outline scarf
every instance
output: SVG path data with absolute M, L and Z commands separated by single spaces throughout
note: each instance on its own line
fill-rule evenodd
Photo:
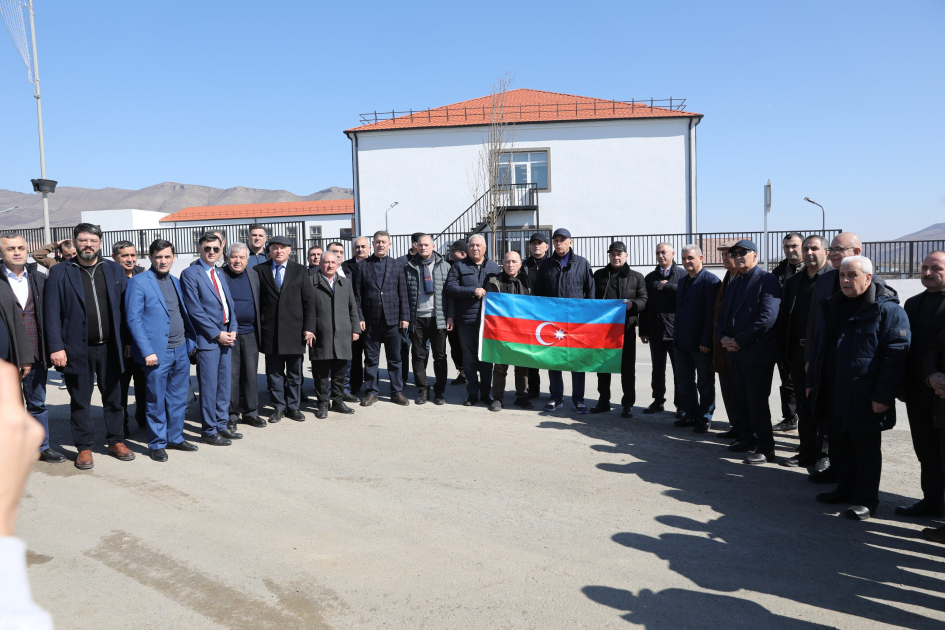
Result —
M 432 273 L 433 264 L 435 261 L 435 257 L 431 256 L 429 260 L 426 261 L 420 260 L 423 279 L 423 289 L 426 295 L 434 293 L 434 283 Z

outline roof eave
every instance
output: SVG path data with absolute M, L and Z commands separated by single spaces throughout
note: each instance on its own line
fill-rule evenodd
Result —
M 629 121 L 659 119 L 680 119 L 695 118 L 700 121 L 705 115 L 697 113 L 686 113 L 677 115 L 655 116 L 627 117 L 594 118 L 524 121 L 509 123 L 516 125 L 537 124 L 612 121 Z M 373 129 L 366 127 L 360 127 L 344 130 L 343 133 L 350 138 L 350 133 L 368 133 L 428 129 L 446 129 L 487 126 L 491 123 L 472 123 L 468 124 L 416 126 L 406 127 L 377 128 Z

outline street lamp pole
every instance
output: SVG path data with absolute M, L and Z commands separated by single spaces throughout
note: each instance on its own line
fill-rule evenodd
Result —
M 41 102 L 40 82 L 34 21 L 33 0 L 29 0 L 29 11 L 33 60 L 33 66 L 35 90 L 35 96 L 37 107 L 39 144 L 41 168 L 41 179 L 46 180 L 46 172 L 44 144 L 43 124 Z M 48 243 L 52 241 L 51 236 L 48 199 L 48 192 L 44 191 L 42 193 L 43 202 L 44 236 L 45 242 Z
M 825 211 L 822 205 L 808 197 L 804 197 L 804 200 L 817 206 L 822 210 L 822 230 L 821 235 L 825 237 Z
M 392 209 L 399 204 L 395 200 L 389 207 L 385 213 L 385 229 L 389 234 L 388 221 L 388 215 L 391 209 Z

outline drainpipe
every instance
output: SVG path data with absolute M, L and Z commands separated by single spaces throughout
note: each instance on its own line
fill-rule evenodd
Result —
M 360 217 L 360 196 L 359 175 L 358 152 L 358 142 L 356 133 L 352 133 L 349 137 L 352 145 L 352 178 L 354 193 L 354 210 L 355 238 L 362 235 L 362 231 Z
M 689 197 L 688 201 L 689 211 L 687 231 L 691 234 L 697 233 L 697 192 L 696 145 L 696 126 L 701 122 L 699 118 L 689 118 L 688 157 Z

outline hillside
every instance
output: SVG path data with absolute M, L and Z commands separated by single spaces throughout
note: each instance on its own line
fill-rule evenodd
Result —
M 306 196 L 299 196 L 284 190 L 270 190 L 239 187 L 223 189 L 204 186 L 166 182 L 138 190 L 130 190 L 114 188 L 94 189 L 71 187 L 59 187 L 56 193 L 49 195 L 50 219 L 51 226 L 70 226 L 80 222 L 81 211 L 116 209 L 132 209 L 150 210 L 171 213 L 192 206 L 321 200 L 326 199 L 348 199 L 354 195 L 351 188 L 331 187 Z M 42 227 L 42 196 L 33 192 L 29 194 L 0 189 L 0 210 L 15 206 L 20 206 L 17 210 L 0 214 L 0 229 Z
M 895 240 L 903 240 L 907 241 L 920 240 L 940 240 L 945 239 L 945 223 L 936 223 L 916 232 L 900 237 Z

